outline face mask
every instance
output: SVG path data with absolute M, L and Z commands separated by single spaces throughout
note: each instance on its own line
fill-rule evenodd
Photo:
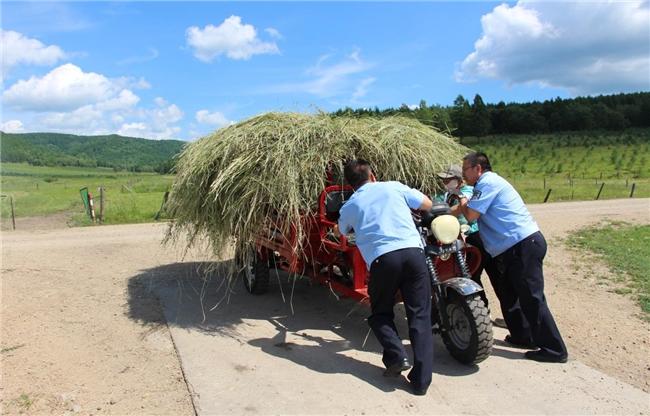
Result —
M 457 188 L 459 184 L 457 180 L 455 179 L 450 181 L 445 185 L 445 186 L 448 191 L 451 191 Z

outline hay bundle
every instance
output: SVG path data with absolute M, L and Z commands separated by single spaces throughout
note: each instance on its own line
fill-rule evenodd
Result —
M 369 160 L 379 180 L 398 180 L 430 194 L 436 191 L 435 173 L 460 160 L 466 149 L 450 138 L 410 118 L 396 117 L 383 119 L 334 117 L 324 114 L 311 115 L 287 113 L 267 113 L 222 129 L 187 146 L 176 165 L 176 177 L 166 207 L 174 220 L 170 227 L 167 238 L 175 242 L 182 235 L 189 235 L 188 248 L 199 237 L 207 237 L 215 254 L 234 245 L 236 251 L 247 247 L 262 228 L 272 223 L 284 232 L 291 223 L 297 226 L 299 236 L 303 233 L 300 216 L 310 212 L 315 208 L 318 196 L 326 184 L 325 172 L 328 165 L 333 166 L 335 177 L 342 178 L 343 161 L 354 158 Z

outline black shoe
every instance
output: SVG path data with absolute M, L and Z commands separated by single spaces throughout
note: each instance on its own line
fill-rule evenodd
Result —
M 510 335 L 507 335 L 504 340 L 505 342 L 511 346 L 524 349 L 537 349 L 537 346 L 531 341 L 527 341 L 521 340 L 514 338 Z
M 388 366 L 387 367 L 383 374 L 386 377 L 398 377 L 402 372 L 407 370 L 411 368 L 411 364 L 409 362 L 407 358 L 403 358 L 395 363 Z
M 548 353 L 541 350 L 535 351 L 527 351 L 524 356 L 528 359 L 540 362 L 551 363 L 566 363 L 568 359 L 568 355 L 559 356 L 553 355 Z
M 419 388 L 414 386 L 415 385 L 411 385 L 412 391 L 413 394 L 417 396 L 422 396 L 426 395 L 428 388 L 428 386 Z

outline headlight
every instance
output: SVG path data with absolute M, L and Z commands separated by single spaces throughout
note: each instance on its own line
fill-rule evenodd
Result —
M 431 228 L 437 240 L 444 244 L 450 244 L 454 242 L 458 237 L 460 230 L 460 225 L 456 217 L 451 215 L 443 215 L 434 219 L 431 225 Z

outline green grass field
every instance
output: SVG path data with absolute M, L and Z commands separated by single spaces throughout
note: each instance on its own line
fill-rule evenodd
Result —
M 646 225 L 637 226 L 621 223 L 610 223 L 595 227 L 590 227 L 579 231 L 569 242 L 574 246 L 588 249 L 600 255 L 617 276 L 616 283 L 624 285 L 624 289 L 617 289 L 616 293 L 631 293 L 637 298 L 646 319 L 650 321 L 650 277 L 647 272 L 650 268 L 650 226 Z
M 85 186 L 95 199 L 95 211 L 99 214 L 99 186 L 103 187 L 105 194 L 104 216 L 106 224 L 145 222 L 153 220 L 161 205 L 164 192 L 168 190 L 173 180 L 173 176 L 143 173 L 115 172 L 111 169 L 97 168 L 53 167 L 39 167 L 23 164 L 3 163 L 1 175 L 2 194 L 14 196 L 16 217 L 36 216 L 65 211 L 73 213 L 76 222 L 82 224 L 88 222 L 79 190 Z M 1 208 L 3 221 L 10 217 L 10 205 L 7 198 L 3 198 Z
M 462 143 L 470 148 L 485 152 L 490 158 L 494 170 L 512 183 L 527 203 L 538 203 L 543 201 L 550 188 L 551 192 L 548 201 L 593 200 L 604 182 L 600 199 L 627 198 L 630 194 L 634 183 L 634 197 L 650 197 L 650 129 L 630 129 L 624 132 L 582 132 L 540 135 L 505 135 L 463 139 Z

